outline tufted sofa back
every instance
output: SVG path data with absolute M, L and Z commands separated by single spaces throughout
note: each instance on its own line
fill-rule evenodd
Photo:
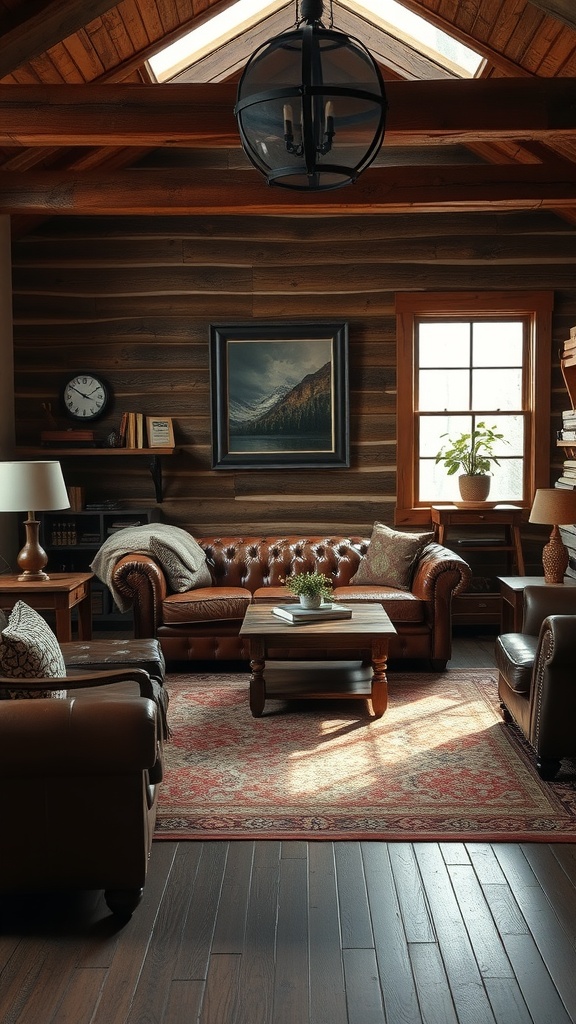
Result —
M 196 538 L 205 551 L 215 587 L 225 585 L 248 588 L 252 593 L 262 586 L 280 586 L 286 577 L 302 571 L 317 571 L 326 575 L 335 587 L 347 585 L 356 571 L 361 557 L 367 551 L 369 539 L 358 537 L 289 536 L 283 537 L 244 537 L 240 536 Z

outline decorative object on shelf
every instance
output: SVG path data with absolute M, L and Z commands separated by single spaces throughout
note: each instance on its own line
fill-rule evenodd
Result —
M 478 502 L 485 501 L 489 495 L 491 480 L 490 474 L 491 463 L 500 464 L 494 450 L 499 443 L 508 443 L 503 434 L 496 432 L 496 425 L 487 428 L 485 421 L 479 421 L 470 432 L 464 432 L 455 439 L 450 439 L 437 454 L 435 458 L 436 465 L 442 461 L 448 472 L 448 476 L 454 476 L 460 469 L 464 472 L 458 478 L 460 493 L 464 501 Z
M 68 379 L 64 385 L 62 394 L 64 406 L 67 414 L 74 420 L 83 422 L 93 420 L 101 416 L 107 410 L 111 396 L 109 386 L 102 378 L 87 372 L 81 372 Z
M 322 22 L 324 3 L 320 0 L 300 0 L 300 18 L 296 7 L 296 27 L 270 40 L 258 48 L 246 65 L 239 84 L 235 110 L 243 149 L 252 163 L 267 179 L 268 184 L 309 192 L 333 189 L 352 183 L 373 161 L 383 142 L 387 104 L 383 78 L 375 61 L 361 42 L 333 29 L 333 16 L 331 0 L 328 29 Z
M 18 577 L 19 581 L 49 580 L 49 576 L 43 571 L 49 559 L 39 542 L 39 529 L 40 523 L 32 509 L 40 511 L 67 509 L 70 504 L 60 464 L 56 461 L 40 461 L 36 462 L 0 462 L 0 512 L 17 512 L 28 511 L 28 518 L 24 521 L 26 541 L 17 558 L 17 562 L 23 574 Z
M 172 419 L 168 417 L 152 416 L 146 416 L 146 427 L 148 446 L 149 448 L 166 447 L 174 447 L 174 435 Z
M 302 607 L 308 609 L 317 609 L 321 606 L 323 599 L 331 597 L 333 588 L 331 581 L 324 574 L 316 572 L 302 572 L 286 578 L 283 582 L 287 589 L 296 596 L 298 596 Z
M 568 525 L 576 523 L 576 491 L 566 489 L 550 488 L 541 488 L 536 491 L 528 522 L 549 525 L 553 527 L 548 543 L 544 546 L 542 556 L 545 582 L 549 584 L 556 584 L 563 583 L 568 561 L 568 552 L 560 536 L 559 525 Z
M 212 324 L 210 330 L 211 417 L 212 421 L 212 468 L 343 468 L 349 466 L 348 327 L 347 322 L 304 322 L 294 325 L 287 321 L 253 321 L 233 324 Z

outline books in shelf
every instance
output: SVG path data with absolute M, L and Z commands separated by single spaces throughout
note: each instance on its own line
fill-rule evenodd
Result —
M 292 624 L 303 624 L 307 623 L 340 619 L 349 619 L 353 616 L 351 609 L 333 602 L 324 604 L 318 609 L 307 609 L 298 604 L 277 605 L 272 608 L 272 613 L 278 617 Z

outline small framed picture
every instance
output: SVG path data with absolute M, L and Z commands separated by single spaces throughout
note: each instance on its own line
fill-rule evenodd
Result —
M 147 416 L 146 420 L 148 447 L 153 448 L 174 447 L 174 432 L 171 418 L 167 417 Z

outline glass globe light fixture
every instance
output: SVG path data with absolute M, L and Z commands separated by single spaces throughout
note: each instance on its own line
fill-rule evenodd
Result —
M 273 185 L 307 192 L 334 189 L 354 182 L 375 158 L 383 141 L 387 106 L 383 79 L 377 64 L 361 42 L 322 24 L 323 0 L 301 0 L 300 15 L 295 28 L 272 39 L 257 49 L 248 62 L 239 83 L 235 110 L 243 149 L 252 163 Z

